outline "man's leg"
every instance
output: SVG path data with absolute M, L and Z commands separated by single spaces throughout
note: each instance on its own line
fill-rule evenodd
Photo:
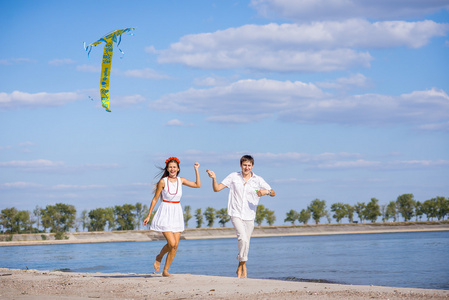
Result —
M 254 228 L 254 221 L 246 221 L 236 217 L 230 217 L 236 231 L 238 241 L 238 245 L 239 253 L 237 258 L 239 261 L 239 265 L 237 271 L 237 275 L 240 279 L 240 277 L 246 277 L 247 272 L 246 271 L 246 261 L 248 260 L 249 244 L 251 235 Z

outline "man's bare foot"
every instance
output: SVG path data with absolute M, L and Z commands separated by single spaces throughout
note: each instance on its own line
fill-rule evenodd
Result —
M 167 271 L 163 271 L 162 276 L 164 277 L 168 277 L 175 276 L 171 274 Z
M 154 267 L 155 271 L 159 271 L 160 270 L 160 266 L 162 258 L 162 256 L 161 258 L 158 254 L 156 257 L 156 259 L 154 263 Z
M 242 273 L 241 278 L 247 278 L 247 271 L 246 264 L 247 263 L 243 264 L 242 269 Z
M 242 266 L 239 264 L 238 268 L 236 272 L 238 278 L 241 278 L 242 274 Z
M 236 274 L 237 272 L 237 277 L 240 278 L 246 278 L 246 262 L 244 261 L 240 262 L 239 263 L 238 268 Z

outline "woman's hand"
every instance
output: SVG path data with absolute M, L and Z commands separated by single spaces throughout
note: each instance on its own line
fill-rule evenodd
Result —
M 198 162 L 195 162 L 194 166 L 195 170 L 199 170 L 198 169 L 200 165 Z
M 148 223 L 150 219 L 150 216 L 148 216 L 144 219 L 143 224 L 143 226 L 146 226 Z

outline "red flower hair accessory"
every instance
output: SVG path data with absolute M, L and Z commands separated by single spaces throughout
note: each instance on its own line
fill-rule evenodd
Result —
M 176 157 L 170 157 L 164 162 L 167 164 L 171 161 L 173 160 L 177 162 L 179 164 L 180 164 L 180 160 Z

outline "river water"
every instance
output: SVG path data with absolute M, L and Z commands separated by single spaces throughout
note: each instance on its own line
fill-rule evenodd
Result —
M 364 234 L 252 238 L 248 263 L 248 277 L 285 280 L 325 282 L 360 285 L 371 285 L 441 289 L 449 289 L 449 231 L 433 232 Z M 53 245 L 15 246 L 0 247 L 0 267 L 7 268 L 49 270 L 62 270 L 75 272 L 132 273 L 146 274 L 153 273 L 153 263 L 156 255 L 165 243 L 161 241 L 133 242 Z M 176 257 L 170 269 L 170 273 L 183 273 L 222 276 L 235 276 L 237 264 L 237 239 L 210 239 L 208 240 L 181 240 Z

